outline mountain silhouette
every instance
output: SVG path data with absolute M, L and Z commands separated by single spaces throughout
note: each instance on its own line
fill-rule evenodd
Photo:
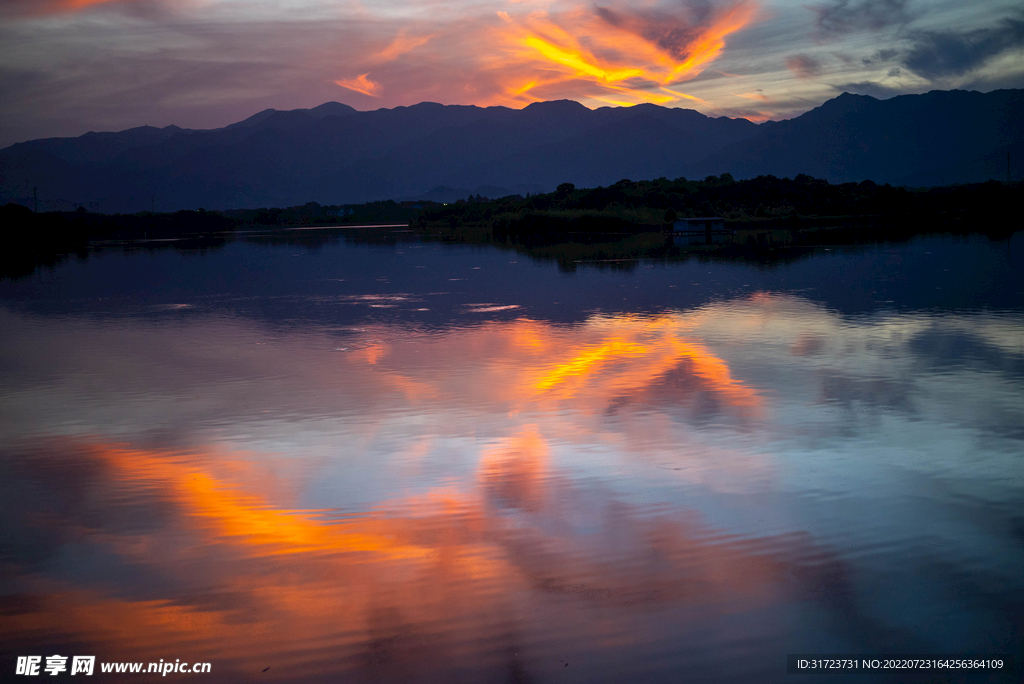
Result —
M 694 169 L 695 173 L 715 174 L 728 171 L 739 179 L 768 174 L 787 178 L 803 173 L 835 182 L 870 180 L 897 185 L 924 186 L 1006 179 L 1006 152 L 1019 161 L 1024 135 L 1024 90 L 1001 90 L 985 94 L 965 91 L 934 91 L 921 95 L 904 95 L 885 100 L 845 93 L 792 120 L 762 124 L 760 133 L 752 141 L 722 149 Z M 1019 171 L 1013 177 L 1020 180 Z
M 802 173 L 836 182 L 869 180 L 911 187 L 1005 179 L 1009 153 L 1012 177 L 1018 181 L 1024 148 L 1024 90 L 1001 90 L 992 92 L 938 91 L 883 100 L 845 93 L 794 119 L 760 124 L 648 104 L 591 110 L 573 101 L 538 102 L 519 110 L 502 107 L 448 106 L 432 103 L 363 112 L 333 101 L 311 109 L 284 111 L 269 109 L 223 128 L 211 130 L 141 127 L 115 133 L 90 133 L 74 138 L 50 138 L 16 144 L 0 151 L 0 202 L 29 203 L 37 188 L 41 209 L 68 209 L 78 205 L 104 212 L 164 211 L 201 207 L 213 209 L 295 205 L 313 201 L 323 204 L 355 203 L 383 199 L 445 197 L 456 192 L 548 192 L 564 181 L 584 188 L 612 184 L 620 179 L 697 178 L 729 172 L 738 179 L 767 175 L 793 177 Z

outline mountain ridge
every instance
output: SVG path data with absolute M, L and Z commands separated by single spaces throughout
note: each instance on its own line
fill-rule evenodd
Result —
M 291 206 L 312 201 L 335 204 L 427 196 L 433 189 L 491 187 L 541 192 L 568 181 L 584 188 L 610 184 L 622 179 L 697 178 L 729 172 L 738 179 L 766 175 L 789 177 L 802 173 L 836 182 L 868 180 L 922 186 L 1006 179 L 1005 154 L 1016 162 L 1010 173 L 1017 180 L 1024 149 L 1024 89 L 986 92 L 952 90 L 880 99 L 865 95 L 842 94 L 795 118 L 761 124 L 650 104 L 590 109 L 572 100 L 538 102 L 521 109 L 428 103 L 362 112 L 333 101 L 308 109 L 262 111 L 223 128 L 204 130 L 141 126 L 118 132 L 91 132 L 75 138 L 49 138 L 17 143 L 0 151 L 0 202 L 28 202 L 37 188 L 42 208 L 67 209 L 79 206 L 101 212 Z

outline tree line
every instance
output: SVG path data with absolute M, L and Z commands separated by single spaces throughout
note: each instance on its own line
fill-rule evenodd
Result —
M 699 180 L 661 178 L 636 182 L 626 179 L 606 187 L 582 189 L 565 182 L 552 193 L 523 197 L 517 195 L 493 200 L 478 198 L 420 210 L 416 222 L 421 227 L 488 224 L 499 231 L 559 226 L 583 229 L 588 225 L 595 230 L 621 230 L 631 226 L 654 226 L 687 217 L 716 216 L 735 222 L 753 222 L 775 219 L 814 219 L 864 216 L 927 218 L 945 217 L 994 216 L 1020 206 L 1024 188 L 1021 183 L 1005 185 L 994 180 L 981 184 L 915 189 L 871 182 L 833 184 L 802 174 L 792 179 L 767 176 L 737 181 L 728 173 Z
M 0 257 L 0 277 L 15 277 L 32 272 L 37 265 L 55 263 L 73 253 L 83 254 L 94 241 L 201 238 L 208 247 L 225 242 L 234 231 L 263 227 L 292 227 L 390 223 L 406 223 L 426 233 L 439 229 L 478 228 L 498 239 L 535 241 L 546 236 L 627 233 L 659 230 L 679 218 L 718 215 L 734 225 L 783 224 L 789 227 L 824 224 L 830 219 L 878 217 L 877 223 L 900 224 L 903 231 L 985 227 L 988 232 L 1012 229 L 1003 217 L 1014 215 L 1024 199 L 1024 183 L 1003 184 L 995 181 L 978 184 L 916 189 L 869 182 L 833 184 L 802 174 L 792 179 L 767 176 L 737 181 L 729 173 L 698 180 L 660 178 L 647 181 L 622 180 L 607 187 L 579 188 L 564 182 L 554 192 L 492 199 L 476 195 L 453 203 L 377 201 L 356 205 L 320 205 L 314 202 L 294 207 L 209 211 L 179 211 L 171 213 L 97 214 L 85 211 L 35 213 L 22 205 L 10 204 L 0 207 L 0 219 L 7 247 Z

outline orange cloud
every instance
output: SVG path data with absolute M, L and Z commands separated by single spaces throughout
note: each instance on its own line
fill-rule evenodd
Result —
M 740 97 L 745 99 L 758 100 L 764 102 L 769 102 L 769 98 L 762 93 L 756 92 L 750 93 L 736 93 L 735 96 Z
M 533 101 L 557 96 L 560 91 L 608 103 L 625 105 L 647 102 L 662 104 L 683 99 L 694 101 L 698 99 L 666 87 L 695 77 L 723 51 L 727 35 L 745 28 L 756 16 L 756 7 L 751 2 L 740 2 L 717 12 L 702 21 L 693 21 L 673 13 L 642 14 L 625 10 L 579 8 L 567 13 L 554 15 L 539 11 L 518 19 L 499 11 L 502 24 L 493 34 L 494 40 L 505 49 L 503 95 L 496 98 L 504 103 Z
M 371 61 L 384 62 L 392 61 L 409 52 L 429 42 L 434 34 L 409 38 L 406 34 L 406 29 L 402 29 L 391 43 L 385 48 L 371 57 Z
M 381 85 L 372 81 L 368 77 L 368 72 L 353 79 L 341 80 L 336 80 L 335 83 L 340 86 L 359 93 L 373 97 L 379 97 L 383 89 Z
M 413 25 L 364 50 L 362 57 L 346 58 L 362 76 L 338 80 L 337 84 L 361 94 L 380 97 L 386 88 L 389 98 L 401 97 L 402 102 L 431 101 L 518 107 L 537 101 L 566 98 L 615 105 L 691 103 L 712 106 L 676 87 L 698 76 L 725 51 L 728 37 L 756 20 L 759 12 L 754 0 L 724 0 L 726 5 L 715 4 L 704 13 L 692 13 L 686 8 L 638 10 L 627 7 L 596 8 L 583 4 L 565 11 L 532 11 L 514 4 L 485 17 L 468 17 L 443 28 Z
M 662 87 L 661 90 L 674 96 L 680 98 L 696 102 L 699 104 L 708 104 L 706 101 L 698 97 L 684 93 L 664 87 Z

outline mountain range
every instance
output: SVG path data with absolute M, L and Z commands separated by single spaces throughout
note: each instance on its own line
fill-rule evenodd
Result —
M 953 90 L 881 99 L 845 93 L 794 119 L 756 124 L 744 119 L 711 118 L 692 110 L 646 105 L 589 109 L 573 101 L 538 102 L 521 109 L 431 104 L 361 112 L 335 101 L 308 110 L 267 110 L 224 128 L 210 130 L 140 127 L 114 133 L 90 133 L 74 138 L 49 138 L 15 144 L 0 151 L 0 202 L 31 204 L 37 192 L 40 210 L 82 207 L 101 212 L 169 211 L 202 207 L 210 209 L 355 203 L 384 199 L 433 199 L 447 202 L 473 193 L 488 196 L 549 191 L 565 181 L 584 188 L 611 184 L 621 179 L 698 178 L 728 172 L 738 179 L 767 175 L 791 177 L 801 173 L 835 182 L 870 180 L 897 185 L 924 186 L 1020 178 L 1024 145 L 1024 90 L 1002 90 L 984 93 Z

